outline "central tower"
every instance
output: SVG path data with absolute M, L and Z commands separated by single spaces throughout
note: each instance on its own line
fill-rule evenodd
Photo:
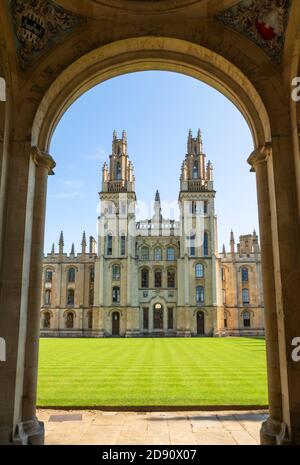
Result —
M 198 335 L 213 335 L 217 330 L 217 303 L 218 299 L 217 282 L 217 232 L 214 199 L 216 194 L 213 182 L 213 168 L 210 161 L 206 162 L 206 156 L 203 150 L 203 143 L 200 128 L 195 139 L 190 129 L 187 144 L 187 153 L 182 166 L 180 182 L 179 207 L 180 211 L 180 258 L 178 264 L 178 274 L 184 278 L 178 282 L 178 334 L 188 336 L 191 332 L 191 326 L 196 318 Z
M 104 335 L 104 328 L 109 328 L 109 332 L 113 335 L 125 334 L 129 337 L 139 332 L 139 319 L 137 289 L 137 278 L 135 246 L 136 219 L 135 214 L 136 202 L 134 169 L 127 152 L 127 138 L 124 130 L 122 134 L 122 138 L 118 138 L 116 131 L 113 132 L 112 153 L 109 158 L 109 166 L 105 163 L 102 170 L 102 188 L 100 194 L 101 212 L 98 224 L 98 257 L 96 265 L 96 279 L 98 283 L 95 294 L 95 306 L 94 311 L 95 325 L 99 331 L 99 335 Z

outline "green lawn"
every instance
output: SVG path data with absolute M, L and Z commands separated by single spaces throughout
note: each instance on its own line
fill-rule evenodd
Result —
M 40 346 L 38 406 L 76 406 L 80 407 L 105 406 L 184 406 L 231 405 L 267 405 L 265 343 L 264 339 L 238 338 L 195 338 L 189 339 L 155 338 L 153 339 L 41 339 Z

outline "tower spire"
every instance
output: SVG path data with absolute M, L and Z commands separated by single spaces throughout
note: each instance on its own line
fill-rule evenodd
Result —
M 59 242 L 59 254 L 61 255 L 63 254 L 64 244 L 64 238 L 63 231 L 61 231 Z
M 75 255 L 75 246 L 73 242 L 72 245 L 70 255 L 73 256 Z
M 234 234 L 233 230 L 231 230 L 230 237 L 230 244 L 231 254 L 234 255 L 235 253 L 235 243 Z
M 87 242 L 86 239 L 86 234 L 84 230 L 81 244 L 82 248 L 82 254 L 85 255 L 86 253 Z
M 55 244 L 54 243 L 52 244 L 51 255 L 54 256 L 55 254 Z

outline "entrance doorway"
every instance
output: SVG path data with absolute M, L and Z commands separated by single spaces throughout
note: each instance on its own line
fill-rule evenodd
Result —
M 114 312 L 112 315 L 112 335 L 115 336 L 119 336 L 120 334 L 120 316 L 119 312 Z
M 163 309 L 161 304 L 157 304 L 154 306 L 153 319 L 153 329 L 158 330 L 163 330 Z
M 197 311 L 197 335 L 205 335 L 205 316 L 203 311 L 199 311 L 198 313 Z

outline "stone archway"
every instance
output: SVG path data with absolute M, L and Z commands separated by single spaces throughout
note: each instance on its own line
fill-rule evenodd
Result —
M 35 417 L 38 333 L 41 265 L 45 211 L 47 177 L 52 171 L 55 164 L 48 152 L 52 134 L 62 114 L 82 93 L 99 83 L 118 75 L 141 70 L 164 70 L 180 72 L 206 82 L 227 96 L 242 112 L 251 130 L 255 149 L 248 161 L 256 172 L 261 236 L 267 338 L 270 418 L 262 429 L 262 442 L 283 442 L 286 432 L 295 440 L 300 437 L 300 425 L 296 386 L 299 379 L 299 369 L 289 363 L 289 346 L 293 330 L 291 309 L 297 305 L 299 273 L 298 245 L 299 227 L 295 220 L 296 203 L 295 198 L 296 186 L 290 158 L 282 156 L 292 150 L 287 111 L 285 107 L 286 99 L 273 107 L 270 96 L 265 93 L 263 102 L 258 91 L 247 76 L 235 65 L 213 50 L 184 40 L 157 36 L 127 39 L 114 42 L 87 53 L 67 67 L 62 72 L 42 94 L 34 119 L 21 129 L 28 135 L 25 141 L 18 140 L 13 147 L 21 152 L 12 159 L 10 169 L 18 168 L 17 174 L 22 181 L 22 192 L 15 207 L 25 208 L 26 216 L 18 218 L 19 244 L 18 256 L 23 258 L 20 277 L 27 276 L 27 280 L 20 280 L 20 292 L 17 297 L 21 316 L 14 315 L 21 323 L 22 332 L 8 332 L 15 347 L 10 376 L 17 375 L 10 401 L 11 407 L 6 424 L 7 429 L 17 433 L 16 441 L 43 442 L 42 430 Z M 9 237 L 13 229 L 13 218 L 9 217 L 4 237 Z M 16 194 L 10 185 L 8 192 L 8 202 L 12 205 Z M 283 134 L 278 135 L 278 119 L 283 127 Z M 26 85 L 23 93 L 30 95 L 30 86 Z M 7 300 L 9 287 L 4 287 L 4 294 Z M 285 244 L 289 240 L 294 245 L 293 249 Z M 9 257 L 5 255 L 2 263 L 8 263 Z M 283 272 L 288 272 L 289 280 L 284 279 Z M 284 192 L 290 180 L 290 191 Z M 285 389 L 285 396 L 282 396 L 281 389 Z M 15 270 L 7 266 L 11 273 Z M 279 370 L 279 350 L 281 363 Z M 285 215 L 279 215 L 282 209 Z

